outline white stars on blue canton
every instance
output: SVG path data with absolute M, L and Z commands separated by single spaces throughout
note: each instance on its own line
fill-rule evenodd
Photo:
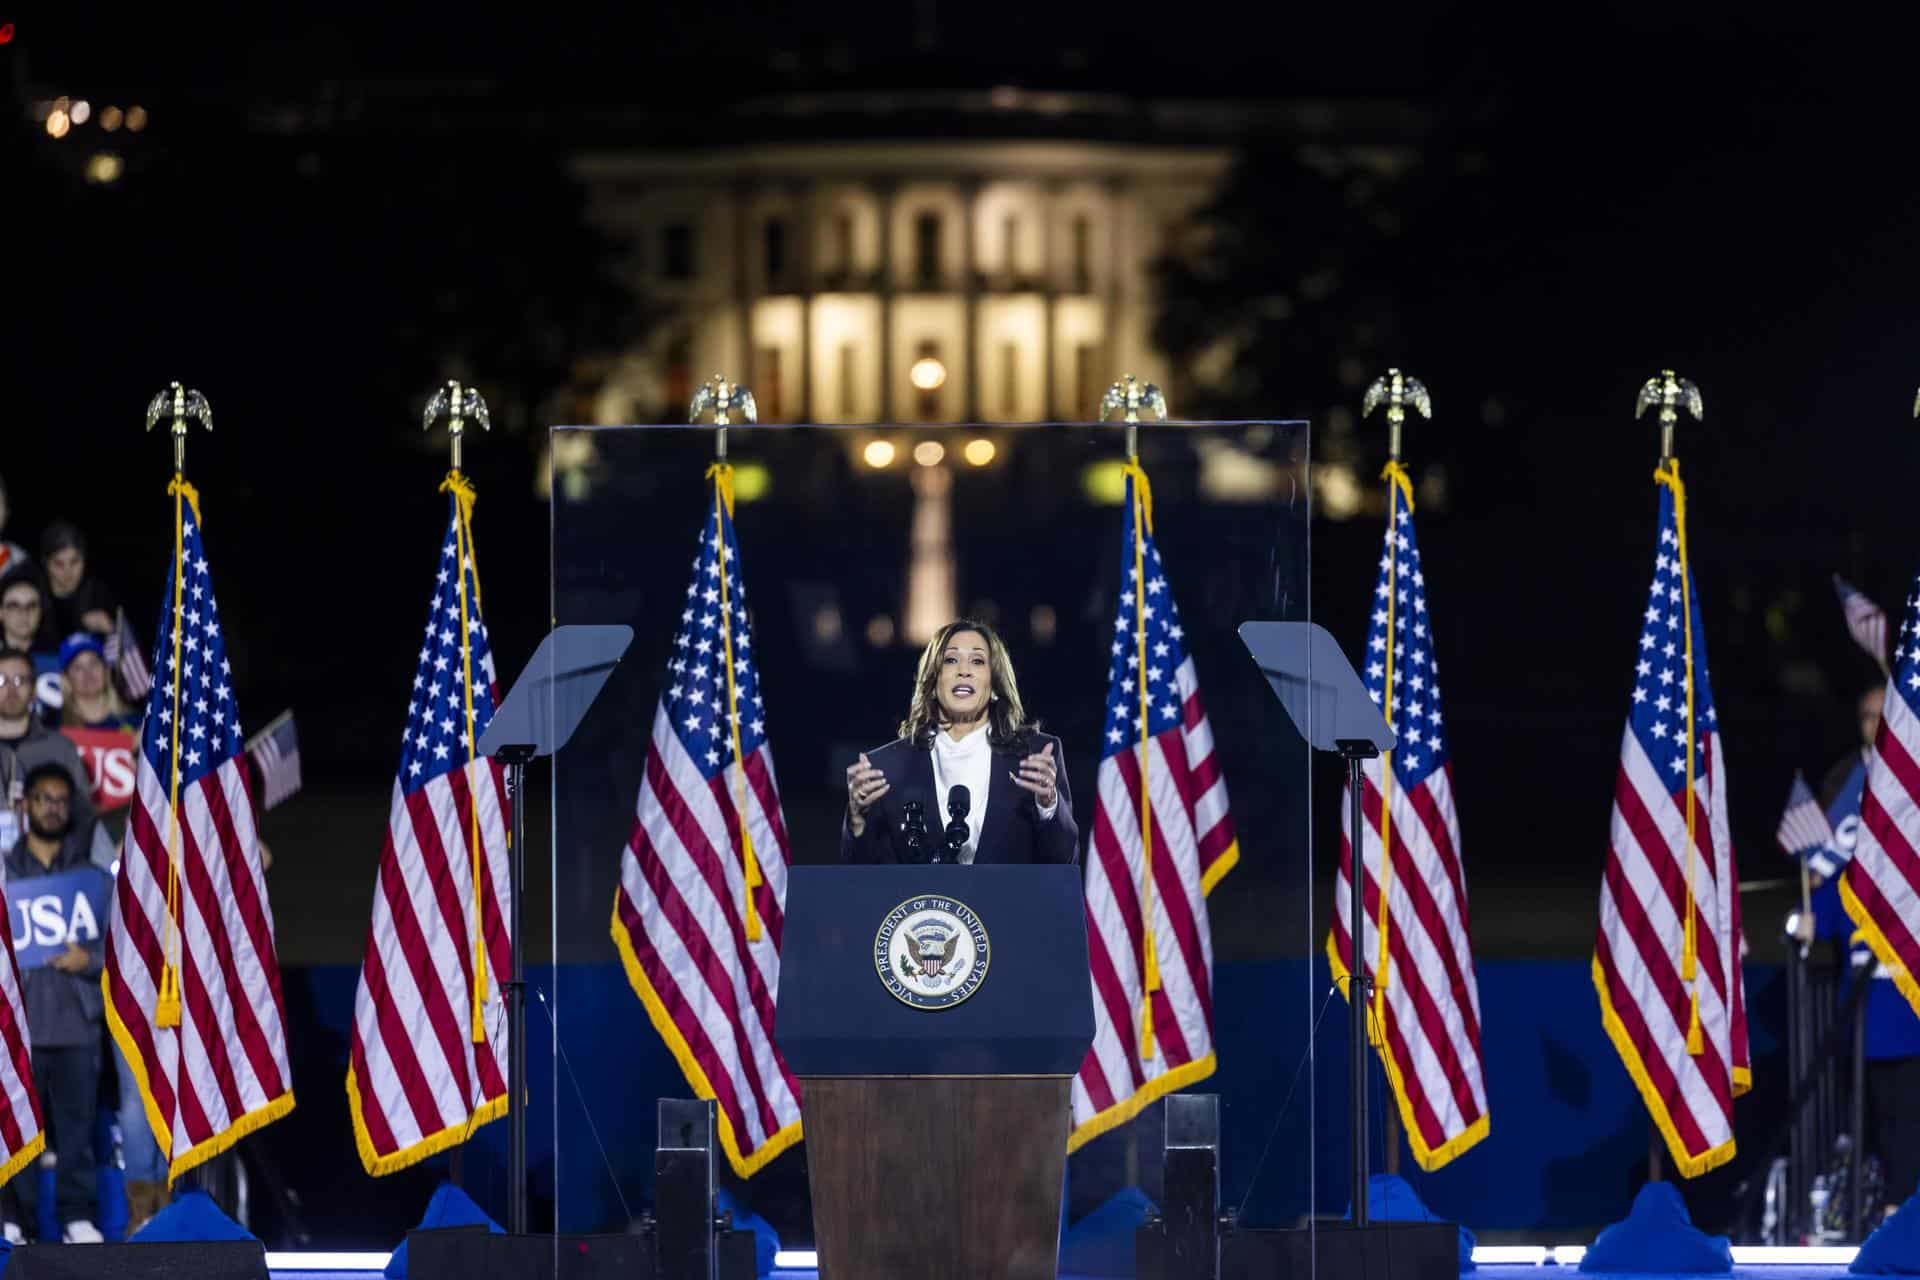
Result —
M 702 530 L 667 670 L 663 701 L 674 728 L 690 760 L 710 780 L 732 761 L 733 727 L 728 719 L 727 644 L 722 627 L 723 619 L 731 633 L 734 693 L 738 709 L 739 742 L 742 752 L 750 757 L 766 738 L 763 698 L 753 661 L 752 636 L 733 520 L 714 510 Z M 721 576 L 726 573 L 725 605 L 723 610 Z
M 457 499 L 449 499 L 454 509 L 444 541 L 430 613 L 412 687 L 398 775 L 402 787 L 409 794 L 454 770 L 464 767 L 471 757 L 472 741 L 482 735 L 494 712 L 494 668 L 486 629 L 481 615 L 477 573 L 470 554 L 460 562 Z M 473 737 L 467 736 L 465 684 L 469 636 L 473 681 Z M 466 578 L 466 616 L 463 630 L 460 589 L 461 574 Z
M 1449 752 L 1444 734 L 1437 661 L 1434 657 L 1420 555 L 1410 510 L 1396 503 L 1396 515 L 1386 533 L 1378 573 L 1363 669 L 1364 684 L 1376 704 L 1382 706 L 1399 741 L 1393 755 L 1395 778 L 1409 790 L 1446 765 Z M 1392 624 L 1392 706 L 1385 703 L 1389 658 L 1388 639 L 1390 615 Z
M 1149 733 L 1156 735 L 1181 725 L 1184 701 L 1175 677 L 1186 658 L 1178 612 L 1152 532 L 1146 532 L 1141 559 L 1145 581 L 1136 572 L 1132 484 L 1130 477 L 1123 526 L 1121 591 L 1113 627 L 1103 759 L 1138 746 L 1143 682 L 1149 699 Z M 1143 611 L 1147 635 L 1146 670 L 1141 673 L 1138 626 Z
M 1685 604 L 1692 600 L 1696 776 L 1705 776 L 1707 739 L 1716 726 L 1697 591 L 1684 590 L 1677 523 L 1671 489 L 1661 487 L 1660 540 L 1647 609 L 1643 615 L 1630 720 L 1634 734 L 1659 775 L 1675 793 L 1684 794 L 1686 778 L 1687 652 Z
M 181 611 L 177 663 L 175 649 L 174 574 L 170 574 L 155 651 L 157 677 L 150 692 L 142 749 L 158 778 L 169 781 L 176 726 L 183 789 L 240 752 L 242 739 L 226 650 L 198 522 L 188 506 L 184 511 L 183 544 L 184 571 L 176 564 L 181 590 Z
M 1920 707 L 1920 578 L 1917 578 L 1906 602 L 1906 612 L 1897 635 L 1892 659 L 1894 672 L 1893 683 L 1902 698 L 1912 707 Z

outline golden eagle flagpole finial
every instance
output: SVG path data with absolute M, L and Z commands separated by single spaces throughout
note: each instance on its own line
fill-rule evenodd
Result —
M 1645 382 L 1638 395 L 1635 414 L 1637 420 L 1650 407 L 1658 406 L 1661 429 L 1661 460 L 1663 464 L 1674 455 L 1673 442 L 1675 425 L 1682 409 L 1696 421 L 1704 420 L 1704 405 L 1699 388 L 1690 380 L 1677 377 L 1673 370 L 1667 369 Z
M 184 473 L 184 453 L 189 421 L 197 418 L 206 430 L 212 431 L 210 404 L 201 392 L 185 388 L 178 382 L 172 382 L 169 387 L 153 397 L 146 410 L 146 429 L 150 431 L 164 416 L 171 418 L 175 473 Z
M 1363 398 L 1362 418 L 1368 417 L 1384 403 L 1389 427 L 1389 445 L 1390 459 L 1397 463 L 1401 458 L 1402 430 L 1408 406 L 1412 407 L 1424 418 L 1431 419 L 1431 400 L 1427 389 L 1421 381 L 1395 367 L 1371 383 Z
M 447 417 L 451 446 L 451 468 L 458 473 L 462 466 L 462 442 L 466 423 L 470 420 L 485 430 L 490 430 L 490 416 L 486 403 L 478 391 L 450 379 L 430 399 L 423 412 L 422 427 L 429 431 L 443 414 Z
M 1099 418 L 1103 423 L 1119 415 L 1126 426 L 1126 452 L 1129 458 L 1137 457 L 1138 424 L 1142 410 L 1152 414 L 1155 420 L 1164 422 L 1168 413 L 1167 400 L 1159 387 L 1151 383 L 1139 383 L 1134 375 L 1128 374 L 1112 383 L 1103 397 L 1099 409 Z
M 748 424 L 757 423 L 757 407 L 751 391 L 743 385 L 731 382 L 721 374 L 716 374 L 697 390 L 691 399 L 688 410 L 688 423 L 698 424 L 710 412 L 716 429 L 716 458 L 724 462 L 727 455 L 727 431 L 732 415 L 737 413 L 743 422 Z

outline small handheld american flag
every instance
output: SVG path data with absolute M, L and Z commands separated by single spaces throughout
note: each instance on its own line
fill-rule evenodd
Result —
M 1803 774 L 1796 770 L 1788 801 L 1777 832 L 1777 838 L 1782 849 L 1790 855 L 1808 861 L 1811 868 L 1823 875 L 1830 875 L 1834 866 L 1831 856 L 1834 832 Z M 1824 869 L 1819 865 L 1819 859 L 1826 854 L 1826 865 Z
M 246 743 L 247 753 L 259 770 L 263 789 L 263 808 L 271 810 L 300 790 L 302 782 L 297 730 L 291 709 L 280 714 Z
M 1884 611 L 1869 598 L 1835 573 L 1833 583 L 1842 606 L 1849 632 L 1857 644 L 1874 659 L 1884 673 L 1887 669 L 1887 623 Z
M 106 637 L 103 647 L 103 656 L 117 671 L 127 695 L 137 701 L 145 701 L 152 687 L 151 669 L 123 609 L 116 611 L 116 623 L 114 632 Z

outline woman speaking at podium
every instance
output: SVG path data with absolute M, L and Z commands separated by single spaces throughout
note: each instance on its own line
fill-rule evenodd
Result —
M 962 618 L 939 629 L 920 657 L 911 703 L 896 740 L 862 755 L 847 770 L 849 798 L 842 831 L 842 860 L 854 862 L 1071 863 L 1076 859 L 1078 837 L 1060 741 L 1026 720 L 1009 654 L 999 637 L 987 625 Z

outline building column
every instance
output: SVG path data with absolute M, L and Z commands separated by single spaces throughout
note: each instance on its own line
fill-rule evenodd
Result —
M 962 186 L 962 289 L 964 320 L 963 346 L 966 369 L 963 408 L 965 421 L 972 422 L 980 421 L 979 404 L 980 371 L 978 333 L 978 280 L 975 217 L 979 182 L 969 177 Z
M 878 265 L 874 275 L 874 285 L 879 304 L 880 380 L 881 408 L 879 418 L 882 423 L 896 421 L 894 394 L 895 379 L 894 358 L 894 222 L 896 187 L 891 181 L 878 186 L 880 208 Z

